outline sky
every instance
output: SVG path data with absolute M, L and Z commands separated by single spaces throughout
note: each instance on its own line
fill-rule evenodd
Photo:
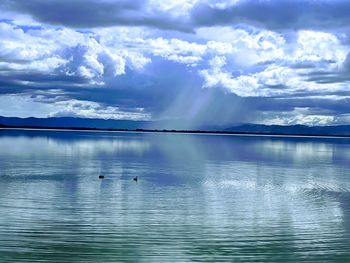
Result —
M 181 0 L 28 0 L 0 0 L 0 115 L 20 117 L 60 117 L 65 116 L 109 119 L 186 121 L 194 126 L 207 125 L 229 125 L 238 123 L 326 125 L 350 124 L 350 0 Z

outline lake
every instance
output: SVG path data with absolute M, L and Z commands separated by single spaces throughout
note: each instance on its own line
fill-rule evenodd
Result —
M 227 262 L 350 262 L 350 139 L 332 138 L 307 138 L 149 133 L 6 130 L 0 130 L 0 262 Z M 98 179 L 99 175 L 105 175 L 105 180 Z M 138 175 L 137 183 L 131 179 Z

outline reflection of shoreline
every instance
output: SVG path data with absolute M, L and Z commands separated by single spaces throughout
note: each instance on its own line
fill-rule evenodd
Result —
M 184 134 L 182 135 L 190 134 L 220 136 L 224 136 L 222 135 L 231 136 L 259 137 L 270 137 L 303 138 L 316 138 L 339 139 L 350 139 L 350 135 L 333 135 L 311 134 L 296 134 L 270 133 L 238 132 L 214 131 L 190 130 L 171 130 L 163 129 L 165 130 L 149 129 L 110 129 L 88 128 L 71 128 L 49 127 L 20 127 L 4 126 L 0 126 L 0 130 L 4 130 L 43 131 L 47 131 L 78 132 L 85 132 L 118 133 L 157 133 L 180 134 Z

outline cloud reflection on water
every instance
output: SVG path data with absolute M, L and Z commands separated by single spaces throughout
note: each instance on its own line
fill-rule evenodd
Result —
M 69 259 L 73 262 L 102 260 L 109 263 L 116 260 L 133 261 L 215 261 L 224 260 L 249 261 L 253 257 L 258 260 L 268 260 L 272 262 L 314 260 L 334 261 L 350 257 L 350 230 L 346 225 L 349 221 L 348 195 L 350 188 L 347 148 L 349 141 L 336 139 L 285 138 L 158 134 L 60 132 L 45 132 L 1 131 L 0 142 L 0 237 L 0 258 L 11 258 L 18 261 L 24 258 L 29 262 L 36 262 L 39 258 L 51 261 Z M 132 177 L 137 175 L 140 179 L 138 183 L 131 182 Z M 106 176 L 105 180 L 98 180 L 99 172 Z

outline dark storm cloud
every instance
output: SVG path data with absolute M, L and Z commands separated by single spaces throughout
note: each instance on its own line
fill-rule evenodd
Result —
M 309 108 L 309 113 L 315 114 L 334 115 L 342 114 L 346 114 L 350 112 L 350 100 L 345 98 L 336 100 L 327 98 L 307 98 L 309 97 L 301 98 L 295 98 L 292 97 L 288 98 L 247 98 L 244 100 L 247 105 L 251 105 L 252 110 L 256 111 L 273 112 L 288 112 L 292 111 L 296 108 Z M 329 94 L 330 95 L 337 95 L 338 93 Z M 346 95 L 344 94 L 338 94 L 339 95 Z
M 56 0 L 32 0 L 28 1 L 14 0 L 6 0 L 0 3 L 0 8 L 30 15 L 39 22 L 78 28 L 89 28 L 115 26 L 145 26 L 163 29 L 170 29 L 182 31 L 191 31 L 191 28 L 181 19 L 174 17 L 170 14 L 159 11 L 154 12 L 147 10 L 146 0 L 122 0 L 116 1 L 84 0 L 72 0 L 68 1 Z
M 276 1 L 260 0 L 241 0 L 237 4 L 223 8 L 212 6 L 206 3 L 199 3 L 192 9 L 190 14 L 191 20 L 177 17 L 170 13 L 149 9 L 149 3 L 145 0 L 121 0 L 115 1 L 103 0 L 72 0 L 68 1 L 54 0 L 49 1 L 41 0 L 22 1 L 18 0 L 5 0 L 0 3 L 0 8 L 30 15 L 39 22 L 78 28 L 87 28 L 117 26 L 144 26 L 190 32 L 196 27 L 222 25 L 249 24 L 266 27 L 272 29 L 336 29 L 340 27 L 348 27 L 350 22 L 350 2 L 346 0 L 322 0 L 318 1 L 304 0 L 280 0 Z
M 169 106 L 181 91 L 191 88 L 201 90 L 201 79 L 196 75 L 189 73 L 187 69 L 180 64 L 164 60 L 157 58 L 153 58 L 153 63 L 149 65 L 144 73 L 139 73 L 126 68 L 126 73 L 117 77 L 113 77 L 105 78 L 105 84 L 101 86 L 97 85 L 92 85 L 89 80 L 78 76 L 70 76 L 64 75 L 58 70 L 52 74 L 27 72 L 6 72 L 0 73 L 0 95 L 13 94 L 21 94 L 28 95 L 42 102 L 50 102 L 73 99 L 85 101 L 93 101 L 108 106 L 116 106 L 122 110 L 131 110 L 137 108 L 143 108 L 148 112 L 152 113 L 156 117 Z
M 57 114 L 79 116 L 79 109 L 106 110 L 113 107 L 125 112 L 136 112 L 142 109 L 154 119 L 180 119 L 191 122 L 194 126 L 211 125 L 224 125 L 237 123 L 261 121 L 265 117 L 272 119 L 280 113 L 290 117 L 310 114 L 336 117 L 350 112 L 349 93 L 344 84 L 350 81 L 350 55 L 345 61 L 342 68 L 327 72 L 341 63 L 338 57 L 328 50 L 339 50 L 346 54 L 338 42 L 320 37 L 305 41 L 298 46 L 298 32 L 282 32 L 287 44 L 266 34 L 266 43 L 284 49 L 306 49 L 301 58 L 289 59 L 284 53 L 253 66 L 241 67 L 224 43 L 222 48 L 210 48 L 209 44 L 202 50 L 198 45 L 207 45 L 200 35 L 186 33 L 197 27 L 208 26 L 241 24 L 241 29 L 250 36 L 232 34 L 234 38 L 243 38 L 233 46 L 243 55 L 255 52 L 251 46 L 259 46 L 255 55 L 259 56 L 261 41 L 254 40 L 259 29 L 253 25 L 263 26 L 273 30 L 308 29 L 318 29 L 322 31 L 345 32 L 342 28 L 350 25 L 350 1 L 316 1 L 286 0 L 264 1 L 241 0 L 234 7 L 216 8 L 201 4 L 196 5 L 190 13 L 191 20 L 181 19 L 171 14 L 153 10 L 148 3 L 142 0 L 131 1 L 89 0 L 53 1 L 35 0 L 29 1 L 5 0 L 0 2 L 0 7 L 12 14 L 27 14 L 43 24 L 39 27 L 17 25 L 9 20 L 3 24 L 2 44 L 0 78 L 0 95 L 16 94 L 35 101 L 65 107 L 65 101 L 74 108 L 66 112 L 60 110 Z M 135 34 L 126 35 L 131 38 L 124 43 L 116 38 L 110 39 L 92 27 L 127 26 L 142 26 L 163 29 L 173 29 L 179 31 L 142 29 L 149 33 L 146 39 L 134 41 Z M 258 79 L 269 66 L 297 70 L 304 73 L 292 88 L 287 85 L 289 78 L 296 78 L 293 74 L 284 76 L 282 71 L 276 70 L 276 75 L 281 74 L 281 81 L 267 70 L 266 77 L 277 82 Z M 233 80 L 241 75 L 255 78 L 260 88 L 249 92 L 250 84 L 241 85 L 249 91 L 242 93 Z M 223 80 L 211 88 L 202 88 L 204 81 L 199 72 L 207 69 L 211 77 L 223 75 Z M 224 66 L 217 68 L 210 63 L 217 56 L 226 57 Z M 185 64 L 180 58 L 189 58 L 192 53 L 194 58 L 199 58 L 196 65 Z M 261 93 L 259 89 L 266 90 L 269 97 L 240 97 L 233 93 L 254 96 Z M 320 88 L 308 88 L 312 81 Z M 120 37 L 118 30 L 107 31 Z M 315 48 L 307 48 L 313 40 Z M 27 106 L 28 116 L 33 111 Z M 307 57 L 320 57 L 315 61 Z M 338 83 L 328 87 L 327 83 Z M 278 83 L 275 85 L 266 85 L 266 83 Z M 59 29 L 50 25 L 60 25 Z
M 317 1 L 305 0 L 280 0 L 276 1 L 262 0 L 240 0 L 237 4 L 225 8 L 213 7 L 206 4 L 198 4 L 192 11 L 192 15 L 193 23 L 197 26 L 231 25 L 239 23 L 244 23 L 262 26 L 272 29 L 333 29 L 341 27 L 348 27 L 350 22 L 350 1 L 346 0 L 321 0 Z
M 143 73 L 139 73 L 126 68 L 126 74 L 116 77 L 105 78 L 105 86 L 91 85 L 86 79 L 75 76 L 66 76 L 58 72 L 51 74 L 17 72 L 9 75 L 2 75 L 0 85 L 0 94 L 21 94 L 30 96 L 35 102 L 52 103 L 71 100 L 86 101 L 93 101 L 100 104 L 102 108 L 113 107 L 117 106 L 121 111 L 133 112 L 137 108 L 144 108 L 146 112 L 151 113 L 154 119 L 179 119 L 191 121 L 192 127 L 198 127 L 214 125 L 227 125 L 237 123 L 252 122 L 264 112 L 274 113 L 279 112 L 291 112 L 297 108 L 308 108 L 310 113 L 336 116 L 350 112 L 349 101 L 345 99 L 340 100 L 308 98 L 310 91 L 303 94 L 286 95 L 281 98 L 269 98 L 259 97 L 243 98 L 231 93 L 225 93 L 221 88 L 209 89 L 201 89 L 202 80 L 196 74 L 192 74 L 180 64 L 152 57 L 153 63 L 147 66 Z M 337 95 L 342 96 L 347 95 L 331 92 L 327 95 Z M 319 95 L 316 91 L 314 95 Z
M 232 93 L 225 93 L 219 89 L 201 89 L 201 80 L 196 74 L 192 74 L 185 68 L 177 63 L 161 60 L 153 57 L 153 63 L 147 67 L 145 73 L 139 73 L 127 69 L 126 74 L 113 78 L 107 79 L 104 86 L 92 86 L 82 78 L 71 76 L 63 76 L 59 74 L 21 73 L 15 73 L 1 78 L 0 88 L 0 94 L 20 94 L 30 96 L 35 102 L 52 103 L 71 100 L 92 101 L 99 103 L 101 107 L 116 106 L 122 111 L 132 112 L 137 108 L 144 108 L 146 112 L 151 113 L 154 119 L 178 119 L 191 121 L 193 127 L 204 125 L 222 125 L 243 122 L 253 116 L 255 112 L 273 108 L 274 103 L 264 98 L 241 98 Z M 283 110 L 294 110 L 291 106 Z M 78 82 L 82 86 L 73 86 Z M 283 103 L 275 108 L 281 108 Z

